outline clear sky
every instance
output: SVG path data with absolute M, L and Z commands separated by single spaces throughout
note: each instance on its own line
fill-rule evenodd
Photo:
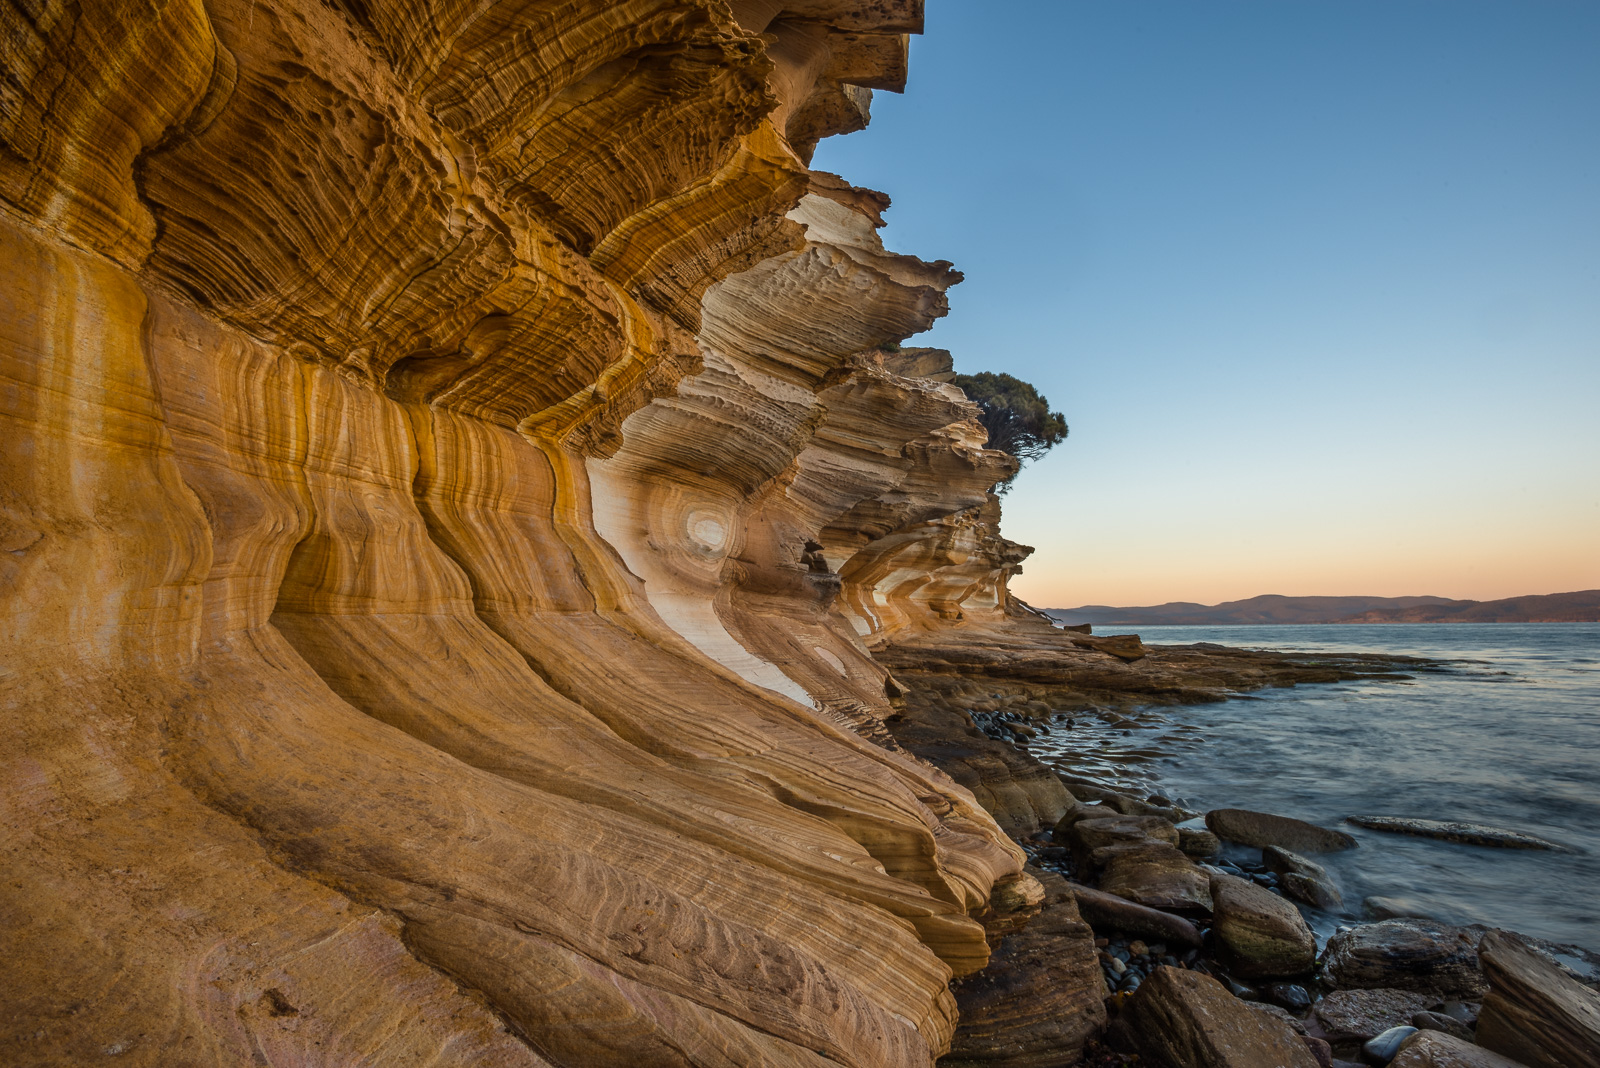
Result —
M 1590 0 L 1253 0 L 929 0 L 926 37 L 914 38 L 908 94 L 876 93 L 869 130 L 824 141 L 813 164 L 893 196 L 885 239 L 894 250 L 953 260 L 968 278 L 951 292 L 952 315 L 910 342 L 950 348 L 961 371 L 1004 370 L 1035 383 L 1069 419 L 1071 439 L 1021 475 L 1006 502 L 1005 533 L 1038 548 L 1014 588 L 1038 606 L 1228 600 L 1262 594 L 1431 594 L 1479 599 L 1600 587 L 1600 4 Z

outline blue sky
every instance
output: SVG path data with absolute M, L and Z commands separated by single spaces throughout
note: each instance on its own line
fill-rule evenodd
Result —
M 908 94 L 876 94 L 868 130 L 823 142 L 813 164 L 893 196 L 885 238 L 891 249 L 955 261 L 968 280 L 952 291 L 952 315 L 910 343 L 951 348 L 961 371 L 1004 370 L 1036 383 L 1073 427 L 1070 441 L 1023 474 L 1006 502 L 1006 534 L 1038 548 L 1015 588 L 1035 604 L 1208 602 L 1260 594 L 1429 594 L 1479 598 L 1600 587 L 1600 3 L 1379 0 L 1226 2 L 929 0 L 926 36 L 914 39 Z

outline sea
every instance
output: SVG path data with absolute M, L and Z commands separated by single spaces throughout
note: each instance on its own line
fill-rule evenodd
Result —
M 1341 923 L 1394 913 L 1505 928 L 1546 940 L 1600 952 L 1600 623 L 1216 626 L 1138 627 L 1145 644 L 1176 645 L 1199 642 L 1277 650 L 1406 654 L 1445 662 L 1403 680 L 1366 680 L 1255 691 L 1215 704 L 1146 710 L 1119 724 L 1113 715 L 1080 717 L 1072 729 L 1055 728 L 1030 751 L 1067 771 L 1147 795 L 1156 792 L 1195 810 L 1232 806 L 1282 814 L 1347 831 L 1360 842 L 1357 849 L 1313 858 L 1328 868 L 1344 892 L 1344 911 L 1309 916 L 1322 939 Z M 1530 833 L 1565 846 L 1562 852 L 1489 848 L 1373 831 L 1343 822 L 1355 814 L 1467 821 Z M 1259 852 L 1229 846 L 1231 858 L 1259 861 Z

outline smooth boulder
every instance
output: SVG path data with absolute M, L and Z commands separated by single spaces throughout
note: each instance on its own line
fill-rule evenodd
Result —
M 1329 911 L 1343 908 L 1342 896 L 1324 867 L 1289 850 L 1276 846 L 1268 846 L 1263 849 L 1263 862 L 1267 869 L 1278 876 L 1280 887 L 1286 895 L 1314 907 Z
M 1259 848 L 1275 846 L 1301 853 L 1322 853 L 1337 852 L 1357 847 L 1356 839 L 1347 834 L 1288 817 L 1240 809 L 1216 809 L 1205 814 L 1206 826 L 1221 839 Z
M 1368 1040 L 1362 1044 L 1361 1051 L 1364 1059 L 1373 1064 L 1386 1066 L 1399 1053 L 1402 1045 L 1413 1036 L 1418 1033 L 1418 1029 L 1410 1025 L 1402 1025 L 1391 1028 Z
M 1214 873 L 1209 877 L 1214 916 L 1213 931 L 1218 940 L 1221 954 L 1236 975 L 1254 978 L 1285 978 L 1309 972 L 1315 963 L 1316 945 L 1314 936 L 1296 907 L 1291 903 L 1249 881 L 1225 874 Z
M 1117 1025 L 1146 1059 L 1178 1068 L 1317 1068 L 1318 1061 L 1287 1023 L 1260 1012 L 1232 996 L 1216 979 L 1198 972 L 1162 966 L 1154 971 L 1126 1004 Z
M 1341 988 L 1393 988 L 1452 997 L 1476 998 L 1487 988 L 1470 931 L 1425 919 L 1391 919 L 1342 931 L 1329 940 L 1322 960 L 1322 974 L 1330 985 Z
M 1475 1040 L 1484 1047 L 1536 1068 L 1600 1068 L 1600 993 L 1577 981 L 1566 971 L 1515 936 L 1503 931 L 1491 931 L 1483 939 L 1478 950 L 1490 986 L 1479 1015 Z
M 1390 1063 L 1389 1068 L 1527 1068 L 1520 1063 L 1454 1036 L 1433 1030 L 1423 1030 L 1409 1039 Z
M 1189 949 L 1201 947 L 1203 939 L 1194 924 L 1179 916 L 1141 905 L 1122 897 L 1071 882 L 1070 887 L 1082 915 L 1097 931 L 1113 929 L 1151 937 Z

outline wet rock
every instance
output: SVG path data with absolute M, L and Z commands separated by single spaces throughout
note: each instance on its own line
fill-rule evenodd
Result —
M 1315 938 L 1296 907 L 1282 898 L 1245 880 L 1225 874 L 1213 874 L 1210 880 L 1215 920 L 1213 929 L 1223 957 L 1234 971 L 1241 976 L 1264 978 L 1290 977 L 1310 971 L 1315 961 L 1316 951 Z
M 1475 1040 L 1484 1047 L 1535 1068 L 1597 1068 L 1600 1064 L 1600 993 L 1577 981 L 1572 975 L 1513 934 L 1493 930 L 1483 938 L 1479 950 L 1490 988 L 1483 1000 Z
M 1405 1041 L 1419 1032 L 1409 1024 L 1388 1029 L 1363 1043 L 1361 1050 L 1364 1059 L 1375 1065 L 1387 1065 L 1396 1057 Z
M 1113 814 L 1106 812 L 1104 806 L 1086 805 L 1069 794 L 1065 810 L 1053 827 L 1051 832 L 1053 840 L 1064 845 L 1070 844 L 1069 830 L 1079 821 L 1104 817 Z
M 1210 831 L 1196 828 L 1178 828 L 1178 846 L 1182 852 L 1192 857 L 1212 857 L 1221 851 L 1221 840 Z
M 1215 979 L 1197 972 L 1165 967 L 1157 969 L 1128 1002 L 1117 1024 L 1146 1059 L 1178 1068 L 1315 1068 L 1318 1062 L 1289 1025 L 1235 999 Z
M 1267 1000 L 1288 1010 L 1302 1013 L 1309 1009 L 1312 1003 L 1312 999 L 1308 991 L 1300 984 L 1272 983 L 1263 990 Z
M 1321 866 L 1298 854 L 1277 846 L 1268 846 L 1263 849 L 1263 865 L 1278 878 L 1280 887 L 1287 896 L 1321 909 L 1331 911 L 1343 907 L 1342 896 L 1326 870 Z
M 1185 911 L 1211 911 L 1212 901 L 1209 877 L 1175 847 L 1163 842 L 1146 842 L 1132 845 L 1104 847 L 1096 852 L 1096 862 L 1106 865 L 1100 880 L 1100 888 L 1109 893 L 1149 907 Z
M 1376 816 L 1349 816 L 1347 822 L 1373 830 L 1426 837 L 1458 843 L 1500 848 L 1543 850 L 1566 852 L 1570 850 L 1560 844 L 1523 832 L 1464 822 Z
M 1205 814 L 1206 826 L 1223 840 L 1263 848 L 1272 845 L 1302 853 L 1323 853 L 1343 851 L 1357 846 L 1356 840 L 1347 834 L 1288 817 L 1239 809 L 1216 809 Z
M 1322 1030 L 1333 1043 L 1367 1040 L 1393 1027 L 1408 1024 L 1414 1015 L 1435 1003 L 1432 996 L 1408 991 L 1389 989 L 1366 989 L 1362 990 L 1341 990 L 1330 993 L 1315 1003 L 1313 1013 Z
M 1072 844 L 1087 853 L 1104 846 L 1133 842 L 1156 841 L 1176 846 L 1179 839 L 1178 833 L 1169 821 L 1156 816 L 1112 816 L 1079 820 L 1069 827 L 1067 837 Z
M 1421 1030 L 1434 1031 L 1450 1034 L 1469 1042 L 1473 1041 L 1473 1030 L 1463 1022 L 1441 1012 L 1422 1011 L 1415 1014 L 1411 1019 L 1411 1025 Z
M 1522 1064 L 1459 1038 L 1441 1032 L 1424 1030 L 1406 1041 L 1398 1055 L 1390 1063 L 1390 1068 L 1526 1068 Z
M 1470 932 L 1426 919 L 1393 919 L 1340 931 L 1329 940 L 1322 962 L 1322 973 L 1332 986 L 1344 988 L 1380 988 L 1401 989 L 1450 997 L 1476 997 L 1486 988 Z

